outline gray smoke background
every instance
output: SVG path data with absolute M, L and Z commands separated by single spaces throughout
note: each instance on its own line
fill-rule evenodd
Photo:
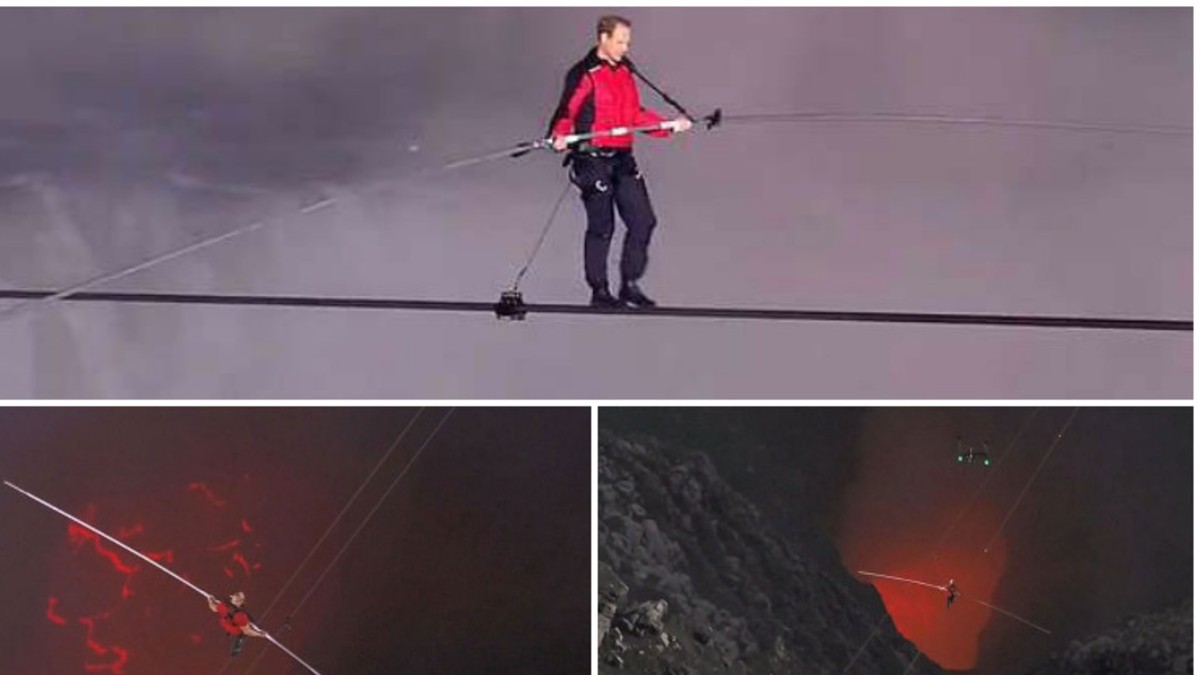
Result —
M 566 180 L 557 158 L 544 155 L 410 178 L 423 169 L 541 135 L 566 71 L 591 45 L 596 8 L 0 9 L 0 286 L 56 289 L 263 218 L 282 218 L 272 226 L 115 282 L 105 290 L 334 295 L 490 301 L 513 279 Z M 1190 318 L 1192 305 L 1191 137 L 915 125 L 814 123 L 731 127 L 638 146 L 660 219 L 646 288 L 666 304 L 685 305 Z M 1191 395 L 1192 335 L 991 328 L 533 316 L 523 325 L 502 325 L 489 315 L 124 305 L 63 305 L 0 320 L 0 395 L 9 397 L 788 398 L 1185 398 Z M 730 114 L 804 111 L 925 113 L 1190 127 L 1192 118 L 1192 9 L 633 8 L 635 61 L 698 115 L 720 105 Z M 571 196 L 522 288 L 530 302 L 582 302 L 582 206 Z M 337 204 L 304 216 L 295 212 L 324 196 Z M 647 105 L 670 110 L 646 91 Z

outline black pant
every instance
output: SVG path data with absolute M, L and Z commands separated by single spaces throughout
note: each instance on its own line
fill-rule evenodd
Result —
M 584 250 L 585 277 L 589 286 L 595 289 L 608 287 L 607 263 L 609 249 L 615 226 L 614 204 L 626 228 L 620 267 L 622 282 L 635 282 L 643 276 L 648 262 L 648 250 L 652 234 L 657 224 L 645 183 L 631 151 L 596 151 L 592 153 L 577 152 L 572 155 L 571 181 L 580 189 L 587 216 L 587 227 Z
M 236 657 L 242 652 L 246 637 L 244 633 L 233 637 L 231 648 L 231 657 Z

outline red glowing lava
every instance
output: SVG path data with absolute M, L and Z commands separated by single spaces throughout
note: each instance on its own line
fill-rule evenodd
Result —
M 91 542 L 91 549 L 102 559 L 108 562 L 116 572 L 124 577 L 120 593 L 122 601 L 126 601 L 133 597 L 132 580 L 139 568 L 123 563 L 118 553 L 106 547 L 100 536 L 91 531 L 73 522 L 68 524 L 68 541 L 77 553 L 88 543 Z M 111 616 L 112 609 L 96 614 L 77 618 L 77 622 L 86 628 L 85 645 L 92 654 L 102 657 L 113 655 L 114 660 L 107 663 L 98 663 L 84 662 L 84 669 L 88 672 L 109 672 L 118 675 L 123 675 L 125 666 L 129 658 L 129 651 L 118 644 L 105 645 L 96 639 L 96 622 Z M 47 616 L 51 622 L 61 626 L 67 625 L 66 618 L 52 614 L 58 599 L 52 596 Z M 126 536 L 132 536 L 143 532 L 143 527 L 140 523 L 132 527 L 122 527 L 117 531 Z M 86 512 L 88 521 L 94 520 L 96 510 L 95 505 L 88 505 Z
M 77 621 L 86 627 L 87 631 L 85 642 L 89 650 L 98 656 L 106 656 L 111 653 L 115 658 L 112 662 L 101 664 L 85 663 L 84 667 L 86 672 L 109 672 L 118 675 L 124 675 L 124 667 L 129 658 L 129 651 L 117 645 L 106 646 L 95 640 L 95 624 L 98 619 L 107 618 L 111 615 L 107 612 L 94 617 L 81 617 Z
M 72 522 L 68 526 L 68 535 L 71 542 L 77 549 L 90 541 L 97 554 L 111 562 L 115 570 L 123 574 L 130 575 L 134 573 L 137 568 L 122 563 L 118 554 L 114 551 L 107 549 L 100 536 L 85 528 Z
M 66 619 L 56 614 L 55 609 L 59 599 L 51 596 L 48 600 L 48 607 L 46 613 L 47 618 L 53 623 L 60 625 L 66 625 L 67 623 Z
M 209 503 L 216 507 L 224 507 L 228 502 L 217 497 L 204 482 L 194 482 L 189 484 L 188 489 L 194 491 L 200 492 L 206 499 Z
M 933 413 L 916 422 L 906 412 L 871 411 L 859 442 L 863 457 L 856 482 L 848 488 L 836 542 L 846 568 L 904 577 L 944 587 L 952 577 L 963 596 L 948 610 L 944 593 L 935 589 L 887 580 L 859 577 L 876 588 L 898 631 L 944 669 L 971 670 L 977 663 L 980 634 L 996 614 L 969 599 L 974 598 L 989 603 L 1005 571 L 1006 543 L 1001 537 L 986 555 L 981 551 L 1003 516 L 997 505 L 983 498 L 965 508 L 982 477 L 961 472 L 955 462 L 947 460 L 954 446 L 954 431 Z
M 64 631 L 81 632 L 82 672 L 125 675 L 128 665 L 140 663 L 132 669 L 144 673 L 151 663 L 165 659 L 168 641 L 147 637 L 148 627 L 163 628 L 161 623 L 179 609 L 160 593 L 133 593 L 145 577 L 159 572 L 86 528 L 72 522 L 67 525 L 68 544 L 75 554 L 64 569 L 71 584 L 67 597 L 57 591 L 47 599 L 46 621 Z M 116 539 L 141 541 L 166 538 L 179 545 L 155 551 L 143 551 L 144 556 L 166 565 L 186 579 L 195 576 L 212 582 L 222 569 L 230 579 L 249 576 L 262 565 L 251 558 L 251 551 L 262 547 L 247 536 L 251 532 L 245 518 L 228 513 L 229 501 L 221 498 L 203 482 L 192 482 L 183 493 L 200 493 L 204 500 L 190 502 L 194 505 L 153 511 L 154 515 L 169 514 L 171 519 L 129 523 L 97 522 L 97 507 L 93 504 L 87 507 L 82 519 L 108 532 L 116 532 Z M 174 638 L 186 645 L 200 645 L 204 640 L 201 634 L 180 631 Z M 92 557 L 104 563 L 102 569 L 81 566 L 80 556 Z M 131 504 L 105 504 L 105 513 L 133 509 Z M 115 572 L 121 586 L 107 586 L 103 581 Z M 185 518 L 190 527 L 180 532 L 176 518 Z M 229 538 L 234 532 L 242 537 Z
M 946 549 L 934 559 L 927 551 L 880 547 L 869 554 L 875 561 L 875 569 L 883 569 L 892 575 L 943 585 L 953 578 L 962 595 L 952 607 L 947 607 L 946 594 L 930 588 L 883 579 L 870 579 L 881 597 L 899 632 L 919 647 L 926 655 L 944 668 L 955 670 L 969 670 L 976 665 L 979 636 L 993 617 L 991 611 L 973 602 L 972 597 L 990 602 L 1004 567 L 1004 550 L 994 550 L 988 557 L 978 556 L 974 550 Z
M 84 664 L 84 667 L 87 672 L 109 672 L 115 675 L 123 675 L 125 672 L 124 667 L 129 659 L 129 652 L 121 647 L 115 645 L 110 649 L 116 658 L 112 663 L 104 664 Z
M 173 550 L 169 549 L 161 552 L 146 552 L 145 555 L 151 559 L 166 564 L 174 563 L 174 555 Z
M 235 552 L 232 556 L 233 561 L 239 564 L 247 577 L 251 574 L 250 566 L 244 556 L 239 552 Z
M 130 599 L 133 595 L 131 584 L 133 576 L 138 568 L 133 566 L 124 564 L 116 551 L 108 549 L 100 536 L 90 530 L 72 522 L 68 526 L 68 539 L 77 552 L 87 543 L 91 542 L 93 550 L 102 558 L 108 561 L 116 571 L 126 578 L 121 590 L 122 599 Z M 86 519 L 91 521 L 94 517 L 95 509 L 94 505 L 89 505 L 87 511 L 89 515 Z

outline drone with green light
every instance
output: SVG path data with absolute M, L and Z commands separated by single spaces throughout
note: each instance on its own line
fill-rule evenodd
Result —
M 961 437 L 957 441 L 957 453 L 956 458 L 958 463 L 978 464 L 988 468 L 992 462 L 989 452 L 988 444 L 984 442 L 979 450 L 973 446 L 964 447 Z

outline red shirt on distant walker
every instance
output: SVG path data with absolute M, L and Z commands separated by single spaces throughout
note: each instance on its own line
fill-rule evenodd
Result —
M 250 618 L 247 612 L 239 608 L 233 607 L 231 612 L 231 607 L 223 602 L 217 602 L 215 611 L 220 615 L 220 625 L 228 635 L 233 636 L 243 635 L 243 629 L 250 624 Z

